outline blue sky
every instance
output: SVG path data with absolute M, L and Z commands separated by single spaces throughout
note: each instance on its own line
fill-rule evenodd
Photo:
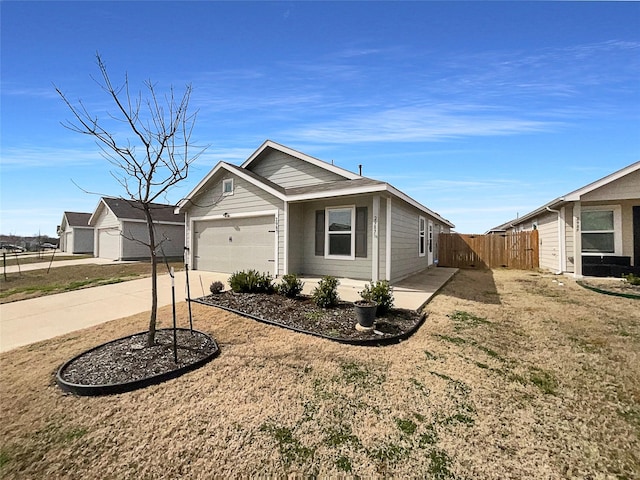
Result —
M 193 141 L 210 146 L 194 165 L 187 180 L 171 191 L 168 200 L 177 203 L 219 160 L 240 164 L 267 138 L 355 172 L 362 163 L 364 175 L 386 181 L 452 221 L 463 233 L 480 233 L 640 159 L 640 3 L 588 2 L 150 2 L 1 2 L 1 234 L 54 234 L 65 210 L 93 212 L 99 198 L 77 188 L 109 195 L 123 194 L 94 142 L 59 125 L 71 115 L 54 90 L 54 83 L 73 101 L 81 98 L 91 112 L 103 116 L 111 107 L 90 76 L 99 76 L 94 54 L 101 53 L 113 81 L 119 84 L 126 72 L 136 92 L 150 78 L 163 93 L 172 85 L 180 92 L 188 82 L 194 87 L 190 108 L 199 111 Z

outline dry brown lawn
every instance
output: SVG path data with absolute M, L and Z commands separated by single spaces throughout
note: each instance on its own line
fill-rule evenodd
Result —
M 1 354 L 0 474 L 4 478 L 218 478 L 256 476 L 335 476 L 484 479 L 640 478 L 640 304 L 637 300 L 606 296 L 581 288 L 568 278 L 560 286 L 550 274 L 500 270 L 491 272 L 461 271 L 427 307 L 429 318 L 413 337 L 401 344 L 380 348 L 347 346 L 269 326 L 206 306 L 194 305 L 195 327 L 214 335 L 222 349 L 219 357 L 200 369 L 163 384 L 120 395 L 88 398 L 65 395 L 54 385 L 53 373 L 61 363 L 91 346 L 144 329 L 146 314 L 123 319 Z M 169 326 L 171 309 L 161 310 L 162 325 Z M 178 311 L 183 326 L 187 320 L 184 303 Z

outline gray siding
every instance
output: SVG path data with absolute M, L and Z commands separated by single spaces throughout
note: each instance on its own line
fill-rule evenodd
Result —
M 75 227 L 77 228 L 73 228 L 72 239 L 67 251 L 73 253 L 93 253 L 94 247 L 94 228 L 79 228 Z
M 146 223 L 142 222 L 123 222 L 122 239 L 122 259 L 145 259 L 150 258 L 149 249 L 147 245 L 149 241 L 148 229 Z M 164 256 L 169 257 L 180 257 L 183 255 L 184 237 L 184 226 L 180 225 L 155 224 L 155 239 L 157 243 L 166 238 L 157 250 L 157 255 L 160 257 Z
M 330 200 L 309 202 L 304 204 L 304 223 L 303 229 L 304 255 L 302 271 L 293 273 L 316 276 L 329 275 L 348 278 L 370 280 L 372 275 L 371 245 L 372 215 L 372 196 L 355 196 Z M 367 257 L 352 260 L 330 259 L 315 255 L 315 211 L 331 207 L 338 207 L 345 206 L 367 207 Z
M 539 251 L 539 262 L 540 268 L 546 269 L 555 272 L 559 271 L 560 265 L 558 227 L 558 214 L 554 213 L 548 213 L 538 217 Z
M 419 216 L 424 216 L 428 221 L 430 217 L 400 200 L 393 199 L 392 203 L 391 226 L 391 282 L 396 281 L 424 269 L 428 267 L 428 256 L 419 257 Z
M 344 177 L 312 164 L 293 157 L 283 152 L 277 151 L 271 151 L 258 162 L 250 167 L 250 170 L 285 188 L 298 187 L 312 185 L 340 180 L 344 180 Z
M 565 226 L 564 230 L 565 236 L 566 272 L 574 273 L 574 260 L 573 215 L 573 206 L 568 204 L 565 208 Z

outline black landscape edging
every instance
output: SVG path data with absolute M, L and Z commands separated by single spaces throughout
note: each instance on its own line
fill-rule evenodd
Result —
M 382 338 L 360 339 L 351 339 L 347 338 L 333 337 L 316 332 L 310 331 L 280 323 L 275 321 L 269 320 L 244 312 L 227 307 L 211 303 L 198 298 L 190 301 L 208 306 L 222 309 L 238 315 L 258 321 L 262 323 L 287 329 L 297 332 L 345 344 L 360 346 L 383 346 L 398 343 L 410 337 L 424 322 L 426 318 L 426 314 L 422 313 L 419 320 L 413 328 L 408 331 L 398 335 Z
M 97 346 L 83 352 L 64 363 L 58 370 L 56 374 L 56 383 L 63 391 L 73 393 L 80 396 L 96 396 L 123 393 L 135 390 L 164 382 L 168 380 L 176 378 L 186 373 L 194 370 L 204 365 L 213 359 L 220 353 L 220 349 L 214 338 L 203 332 L 193 330 L 193 331 L 210 339 L 215 346 L 215 351 L 203 358 L 197 361 L 174 370 L 133 381 L 122 383 L 118 383 L 102 385 L 89 385 L 77 384 L 65 381 L 60 374 L 75 360 L 90 352 L 94 351 L 106 345 L 120 341 L 147 332 L 140 332 L 110 341 Z M 173 328 L 157 329 L 158 332 L 164 330 L 173 331 Z M 190 331 L 189 329 L 183 328 L 177 328 L 176 330 Z
M 640 295 L 630 294 L 623 293 L 610 291 L 591 286 L 586 284 L 581 281 L 576 281 L 577 284 L 584 288 L 595 292 L 612 296 L 617 296 L 625 298 L 640 300 Z

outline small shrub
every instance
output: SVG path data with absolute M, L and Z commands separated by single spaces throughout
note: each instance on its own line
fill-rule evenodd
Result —
M 330 308 L 336 306 L 339 300 L 339 297 L 337 291 L 337 287 L 340 281 L 336 278 L 331 276 L 325 276 L 320 281 L 317 287 L 312 291 L 312 297 L 316 305 L 321 308 Z
M 229 284 L 232 290 L 237 293 L 273 293 L 274 289 L 273 284 L 273 279 L 269 273 L 259 273 L 258 271 L 250 269 L 251 270 L 234 272 L 229 279 Z
M 218 294 L 222 292 L 224 288 L 223 282 L 219 281 L 215 281 L 211 283 L 210 288 L 210 292 L 213 294 Z
M 394 299 L 393 296 L 393 289 L 388 281 L 378 281 L 369 284 L 359 293 L 363 300 L 375 302 L 378 306 L 377 312 L 377 316 L 384 316 L 393 306 Z
M 282 280 L 277 289 L 280 294 L 285 296 L 289 298 L 295 298 L 302 290 L 305 283 L 301 282 L 295 274 L 287 274 L 282 277 Z
M 627 275 L 623 275 L 624 280 L 628 283 L 632 285 L 640 285 L 640 276 L 635 275 L 631 273 Z

